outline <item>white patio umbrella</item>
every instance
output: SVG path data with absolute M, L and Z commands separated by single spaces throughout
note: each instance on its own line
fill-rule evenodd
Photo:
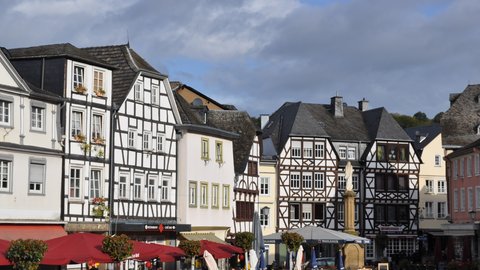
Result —
M 205 249 L 203 256 L 209 270 L 218 270 L 218 267 L 216 262 L 214 258 L 211 253 L 206 250 Z
M 256 266 L 258 262 L 258 258 L 256 254 L 256 251 L 253 249 L 252 248 L 249 252 L 250 269 L 255 270 L 256 268 Z
M 300 246 L 297 252 L 295 264 L 294 270 L 302 270 L 303 253 L 304 249 L 303 250 L 303 246 L 300 245 Z
M 307 227 L 292 229 L 288 232 L 294 232 L 298 233 L 303 237 L 306 242 L 325 243 L 336 243 L 341 244 L 346 243 L 350 243 L 369 244 L 370 240 L 367 238 L 356 236 L 338 231 L 328 229 L 320 227 L 310 226 L 305 226 Z M 264 236 L 264 241 L 267 243 L 281 242 L 281 238 L 282 232 L 280 232 Z

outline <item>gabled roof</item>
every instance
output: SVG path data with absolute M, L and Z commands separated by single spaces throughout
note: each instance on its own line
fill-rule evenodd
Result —
M 111 68 L 109 64 L 101 60 L 78 48 L 69 43 L 65 43 L 61 44 L 54 44 L 38 46 L 21 48 L 8 49 L 9 54 L 8 56 L 13 59 L 24 59 L 47 58 L 56 58 L 63 57 L 82 62 L 88 63 L 102 67 Z
M 187 90 L 193 93 L 193 94 L 202 98 L 208 102 L 222 109 L 223 110 L 237 110 L 235 106 L 233 105 L 225 104 L 221 104 L 215 100 L 207 96 L 201 92 L 190 86 L 178 81 L 174 81 L 170 83 L 172 91 L 174 91 L 179 92 L 183 90 Z
M 396 121 L 386 110 L 386 109 L 382 107 L 363 112 L 363 117 L 371 140 L 388 140 L 407 141 L 411 141 L 411 139 Z
M 206 113 L 207 121 L 207 125 L 209 125 L 217 128 L 235 133 L 239 135 L 239 137 L 233 140 L 234 162 L 235 171 L 238 175 L 245 171 L 253 142 L 257 132 L 254 124 L 247 112 L 231 110 L 211 110 Z
M 427 126 L 419 126 L 415 127 L 407 128 L 405 130 L 409 136 L 414 142 L 413 144 L 416 151 L 419 151 L 419 153 L 431 142 L 438 136 L 441 135 L 442 129 L 440 125 L 431 125 Z
M 113 71 L 113 82 L 112 101 L 118 105 L 122 104 L 128 94 L 140 72 L 144 72 L 153 77 L 157 77 L 161 79 L 166 77 L 155 69 L 146 61 L 132 49 L 127 45 L 115 45 L 111 46 L 82 48 L 81 50 L 100 59 L 116 68 Z
M 263 138 L 271 137 L 278 153 L 281 151 L 289 136 L 327 137 L 339 141 L 369 141 L 368 132 L 364 124 L 361 112 L 354 107 L 348 106 L 344 106 L 344 117 L 335 117 L 330 111 L 330 105 L 305 103 L 299 102 L 294 103 L 286 102 L 270 117 L 269 122 L 263 130 Z
M 480 139 L 479 139 L 456 150 L 445 157 L 449 159 L 453 158 L 467 154 L 474 152 L 474 148 L 479 148 L 480 146 Z

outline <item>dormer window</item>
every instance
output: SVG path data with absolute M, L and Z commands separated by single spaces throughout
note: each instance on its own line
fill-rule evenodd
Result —
M 73 87 L 76 89 L 82 86 L 84 86 L 84 68 L 79 66 L 75 66 L 74 69 Z

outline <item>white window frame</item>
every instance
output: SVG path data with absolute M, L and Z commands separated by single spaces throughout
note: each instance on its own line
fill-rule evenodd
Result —
M 89 198 L 91 199 L 99 197 L 102 197 L 102 170 L 98 168 L 92 168 L 90 172 L 89 185 Z
M 83 172 L 82 168 L 78 167 L 72 167 L 70 168 L 69 179 L 69 199 L 72 200 L 81 200 L 83 195 L 82 194 L 82 190 Z M 75 171 L 75 175 L 72 175 L 73 171 Z
M 324 143 L 322 142 L 323 143 L 316 142 L 314 145 L 314 154 L 315 158 L 324 158 Z
M 77 65 L 74 65 L 73 70 L 73 86 L 74 90 L 77 86 L 83 85 L 82 86 L 86 87 L 85 82 L 85 67 Z M 82 72 L 79 72 L 80 71 Z
M 209 160 L 209 139 L 204 137 L 202 137 L 201 140 L 201 159 L 207 161 Z
M 162 180 L 161 178 L 162 183 L 161 190 L 161 201 L 170 201 L 170 197 L 171 181 L 171 176 L 166 175 L 162 175 Z
M 438 167 L 441 166 L 441 155 L 435 155 L 434 161 L 434 165 Z
M 143 102 L 143 96 L 142 92 L 143 88 L 141 83 L 135 83 L 134 88 L 134 100 L 139 102 Z
M 46 160 L 44 159 L 30 159 L 29 166 L 29 184 L 28 193 L 31 194 L 44 194 L 45 192 L 46 170 Z
M 442 219 L 447 217 L 447 203 L 445 202 L 437 202 L 437 218 Z
M 343 202 L 339 202 L 338 204 L 337 202 L 337 215 L 338 221 L 344 221 L 345 217 L 345 213 L 344 204 Z
M 154 175 L 150 175 L 147 180 L 147 200 L 150 201 L 157 201 L 157 194 L 158 180 L 158 176 Z
M 359 175 L 357 174 L 352 174 L 352 184 L 353 190 L 358 190 L 359 188 L 359 183 L 360 183 L 359 179 Z
M 303 141 L 303 158 L 312 158 L 313 156 L 313 142 L 309 141 L 305 141 L 304 143 Z
M 266 196 L 270 195 L 270 178 L 268 177 L 260 177 L 260 195 L 262 195 Z
M 301 206 L 299 203 L 290 203 L 289 208 L 289 214 L 290 220 L 297 221 L 299 221 L 302 216 L 301 209 L 300 210 Z M 296 211 L 294 210 L 298 210 L 299 211 L 298 215 L 295 215 Z M 298 216 L 298 218 L 294 217 L 297 216 Z
M 219 188 L 219 184 L 213 183 L 212 184 L 212 190 L 211 203 L 211 207 L 214 208 L 219 208 L 219 192 L 220 192 Z
M 91 128 L 91 136 L 92 140 L 97 139 L 103 139 L 105 138 L 104 134 L 104 130 L 103 126 L 104 126 L 103 122 L 104 116 L 100 114 L 96 113 L 94 113 L 93 115 L 92 113 Z
M 144 131 L 142 135 L 142 149 L 145 151 L 151 151 L 152 149 L 152 133 L 149 131 Z
M 0 99 L 0 125 L 5 126 L 12 126 L 13 124 L 12 117 L 13 111 L 12 112 L 13 105 L 12 107 L 13 101 L 11 101 Z
M 34 131 L 44 131 L 45 127 L 45 107 L 43 107 L 32 105 L 31 108 L 31 129 Z
M 290 172 L 290 188 L 295 189 L 300 189 L 300 172 Z
M 318 189 L 324 189 L 325 185 L 325 174 L 322 172 L 315 172 L 314 175 L 314 189 L 320 190 Z
M 129 182 L 130 184 L 129 178 L 130 178 L 128 174 L 124 173 L 120 173 L 118 183 L 119 183 L 119 187 L 118 198 L 121 199 L 128 199 L 129 197 Z M 124 179 L 125 181 L 121 180 Z
M 208 208 L 208 183 L 206 182 L 200 182 L 200 207 L 203 208 Z
M 425 193 L 433 193 L 434 191 L 434 180 L 430 179 L 426 179 L 425 182 Z
M 301 205 L 302 216 L 301 214 L 302 221 L 311 221 L 313 217 L 312 210 L 312 204 L 306 203 L 305 203 Z
M 217 163 L 223 163 L 223 143 L 224 142 L 216 140 L 218 141 L 215 141 L 215 159 Z
M 301 152 L 302 154 L 301 147 L 301 141 L 296 140 L 292 140 L 291 145 L 291 157 L 294 158 L 301 158 Z
M 144 180 L 144 176 L 142 175 L 136 174 L 134 175 L 133 184 L 133 200 L 140 201 L 138 200 L 143 200 L 143 196 Z
M 345 146 L 340 146 L 339 149 L 339 158 L 343 160 L 347 159 L 347 147 Z
M 101 88 L 104 91 L 106 91 L 105 86 L 105 72 L 101 70 L 97 69 L 94 69 L 94 75 L 93 84 L 94 82 L 93 89 L 95 91 L 100 91 Z
M 434 203 L 431 201 L 427 201 L 425 202 L 425 206 L 424 217 L 427 218 L 433 218 L 434 216 L 434 208 L 433 210 L 434 206 Z
M 303 173 L 302 174 L 302 188 L 305 189 L 312 189 L 312 173 L 310 172 L 305 172 Z
M 228 209 L 230 206 L 230 185 L 222 185 L 222 206 L 224 209 Z
M 350 160 L 355 160 L 356 158 L 356 149 L 352 147 L 348 147 L 347 150 L 347 159 Z
M 151 88 L 151 103 L 154 105 L 159 105 L 160 103 L 159 86 L 155 85 L 152 85 Z
M 127 139 L 127 143 L 129 148 L 136 148 L 136 144 L 137 132 L 135 129 L 130 129 L 128 130 Z
M 165 134 L 163 133 L 157 133 L 157 152 L 165 152 Z
M 446 194 L 447 192 L 446 184 L 446 180 L 438 180 L 437 183 L 437 192 L 440 194 Z
M 198 191 L 197 182 L 195 181 L 189 181 L 189 197 L 188 195 L 189 203 L 189 207 L 197 207 L 198 194 L 197 189 Z
M 338 174 L 338 190 L 345 190 L 346 188 L 346 182 L 345 175 L 343 174 Z
M 84 125 L 83 121 L 84 121 L 84 111 L 72 110 L 71 119 L 70 118 L 71 121 L 70 134 L 72 138 L 76 136 L 77 135 L 85 135 L 85 133 L 83 129 Z

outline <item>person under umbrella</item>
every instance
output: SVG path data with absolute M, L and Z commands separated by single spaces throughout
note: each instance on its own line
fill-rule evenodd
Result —
M 340 248 L 337 252 L 336 260 L 337 270 L 345 270 L 344 264 L 343 261 L 343 257 L 341 249 Z
M 318 264 L 316 260 L 316 254 L 315 247 L 312 246 L 311 259 L 311 267 L 312 269 L 316 269 L 318 268 Z

